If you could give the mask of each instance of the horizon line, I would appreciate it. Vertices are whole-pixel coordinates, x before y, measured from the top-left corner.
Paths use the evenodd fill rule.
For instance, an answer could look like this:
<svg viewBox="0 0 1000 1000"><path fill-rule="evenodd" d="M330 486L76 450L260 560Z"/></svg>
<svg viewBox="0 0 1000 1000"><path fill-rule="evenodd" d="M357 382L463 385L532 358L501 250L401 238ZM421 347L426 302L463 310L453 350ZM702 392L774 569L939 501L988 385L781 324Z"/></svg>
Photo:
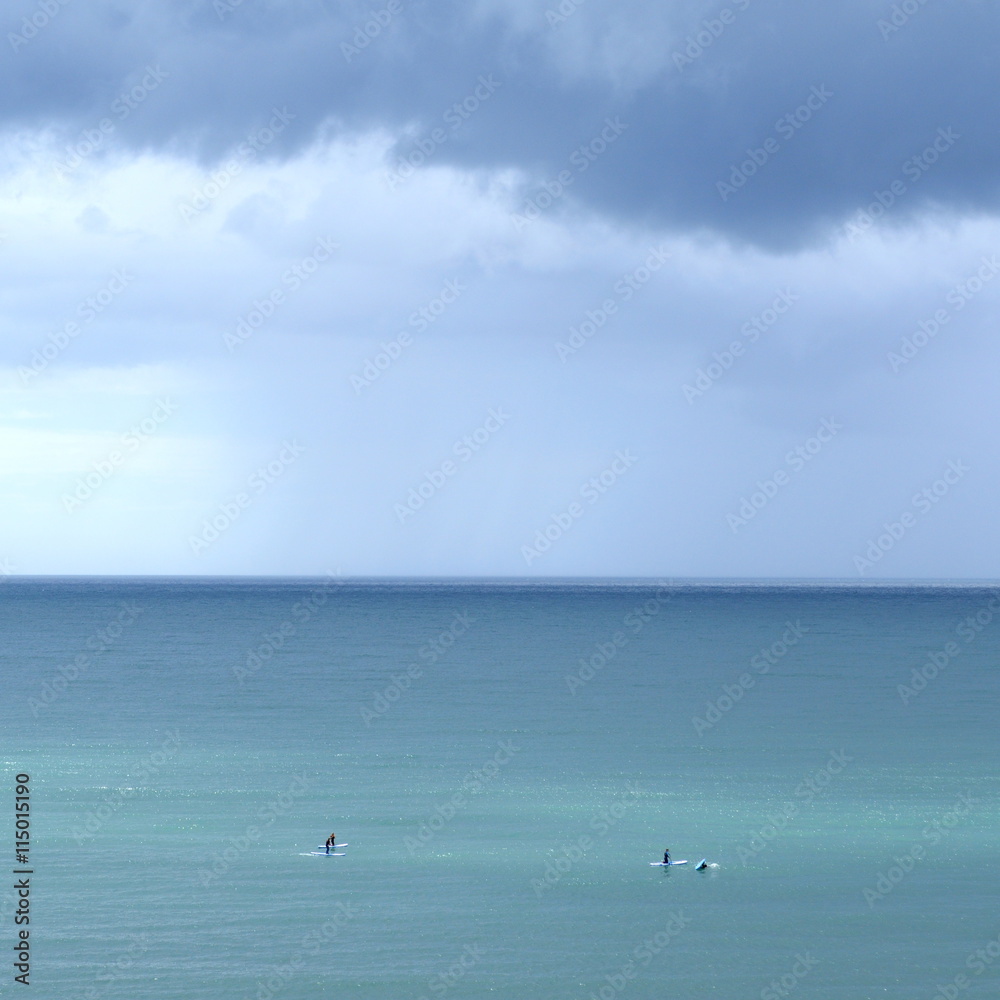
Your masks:
<svg viewBox="0 0 1000 1000"><path fill-rule="evenodd" d="M680 586L687 585L828 585L866 587L885 585L937 586L946 585L1000 585L1000 578L946 577L885 577L866 579L847 577L768 576L736 577L642 575L525 576L503 575L402 575L380 574L345 575L328 571L323 574L249 574L117 573L71 573L25 574L9 572L0 577L0 584L16 580L37 581L77 580L238 581L319 581L333 579L342 583L385 582L400 583L415 582L540 584L553 583L633 583L639 585Z"/></svg>

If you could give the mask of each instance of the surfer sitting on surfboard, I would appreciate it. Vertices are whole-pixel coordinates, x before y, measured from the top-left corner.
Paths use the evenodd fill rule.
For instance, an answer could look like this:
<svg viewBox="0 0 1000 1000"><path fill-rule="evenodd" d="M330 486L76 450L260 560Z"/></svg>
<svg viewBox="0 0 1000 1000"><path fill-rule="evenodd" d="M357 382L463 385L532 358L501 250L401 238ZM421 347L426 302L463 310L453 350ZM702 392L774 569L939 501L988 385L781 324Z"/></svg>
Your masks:
<svg viewBox="0 0 1000 1000"><path fill-rule="evenodd" d="M335 846L335 833L331 833L325 844L326 852L328 855Z"/></svg>

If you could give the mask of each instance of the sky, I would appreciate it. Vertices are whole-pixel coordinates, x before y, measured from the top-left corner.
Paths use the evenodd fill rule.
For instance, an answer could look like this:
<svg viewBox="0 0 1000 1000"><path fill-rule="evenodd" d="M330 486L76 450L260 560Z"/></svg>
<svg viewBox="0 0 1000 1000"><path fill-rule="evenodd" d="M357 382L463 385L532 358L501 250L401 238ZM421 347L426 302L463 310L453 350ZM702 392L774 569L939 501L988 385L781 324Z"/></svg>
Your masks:
<svg viewBox="0 0 1000 1000"><path fill-rule="evenodd" d="M1000 92L995 81L1000 12L990 0L847 0L823 6L788 0L434 0L135 0L13 0L4 7L0 85L0 574L111 574L735 578L984 579L997 577L997 306L1000 289Z"/></svg>

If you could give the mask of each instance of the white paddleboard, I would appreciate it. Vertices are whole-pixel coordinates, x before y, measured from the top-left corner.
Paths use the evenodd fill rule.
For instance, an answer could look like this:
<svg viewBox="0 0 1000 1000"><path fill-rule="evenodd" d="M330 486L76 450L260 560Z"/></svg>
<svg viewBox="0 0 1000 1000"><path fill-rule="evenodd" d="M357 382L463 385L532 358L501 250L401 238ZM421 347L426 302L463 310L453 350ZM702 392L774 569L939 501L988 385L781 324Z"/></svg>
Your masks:
<svg viewBox="0 0 1000 1000"><path fill-rule="evenodd" d="M332 847L335 851L343 847L350 846L346 843L338 843ZM316 850L321 851L325 851L325 844L323 845L318 845Z"/></svg>
<svg viewBox="0 0 1000 1000"><path fill-rule="evenodd" d="M331 857L346 856L346 852L332 852L327 854L324 849L306 853L300 856L310 856Z"/></svg>
<svg viewBox="0 0 1000 1000"><path fill-rule="evenodd" d="M671 866L684 865L689 862L686 860L678 860L676 861L671 861L668 865L663 862L658 862L648 863L652 866Z"/></svg>

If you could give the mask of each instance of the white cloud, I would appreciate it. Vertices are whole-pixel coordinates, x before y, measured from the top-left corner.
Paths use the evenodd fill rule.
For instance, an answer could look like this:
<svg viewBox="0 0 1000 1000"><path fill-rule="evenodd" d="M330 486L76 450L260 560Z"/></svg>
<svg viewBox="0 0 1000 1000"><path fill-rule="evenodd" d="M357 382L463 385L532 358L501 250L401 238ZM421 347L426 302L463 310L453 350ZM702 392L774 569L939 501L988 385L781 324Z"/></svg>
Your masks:
<svg viewBox="0 0 1000 1000"><path fill-rule="evenodd" d="M993 285L985 285L898 376L888 368L887 353L1000 243L1000 224L984 218L946 226L939 218L896 229L889 219L862 237L792 254L771 254L706 237L617 224L562 198L522 229L511 219L532 189L519 170L465 171L433 161L393 188L386 178L414 138L381 131L318 143L284 162L246 162L190 222L178 210L221 169L155 155L96 154L66 178L53 174L54 139L38 132L0 187L0 253L11 266L0 280L0 444L1 501L14 522L28 526L10 552L18 566L57 571L321 572L330 563L352 572L521 572L520 547L621 448L634 447L642 461L566 542L536 564L545 573L770 572L837 573L842 547L895 512L896 495L922 486L933 466L971 439L980 476L989 476L981 414L967 399L983 397L982 372L992 361ZM825 416L844 421L844 435L734 542L724 517ZM400 526L392 506L498 403L515 414L509 428L413 519ZM301 438L304 455L202 559L192 556L188 537L290 438ZM165 396L178 408L77 513L66 514L60 498L111 453ZM986 504L959 523L935 521L940 551L991 524ZM691 403L682 389L735 341L747 348ZM350 382L401 331L411 342L362 392ZM135 276L87 322L79 311L118 267ZM741 332L784 288L799 299L753 340ZM81 328L34 378L18 373L71 320ZM276 290L272 315L231 351L223 338ZM451 279L463 283L463 294L422 326L412 321ZM339 246L297 283L285 279L327 237ZM625 294L617 289L658 247L667 258ZM955 410L939 434L928 403L937 392ZM555 347L590 322L592 332L564 362ZM921 551L915 535L897 565L919 573ZM836 539L815 528L836 522ZM593 321L611 300L614 314Z"/></svg>

